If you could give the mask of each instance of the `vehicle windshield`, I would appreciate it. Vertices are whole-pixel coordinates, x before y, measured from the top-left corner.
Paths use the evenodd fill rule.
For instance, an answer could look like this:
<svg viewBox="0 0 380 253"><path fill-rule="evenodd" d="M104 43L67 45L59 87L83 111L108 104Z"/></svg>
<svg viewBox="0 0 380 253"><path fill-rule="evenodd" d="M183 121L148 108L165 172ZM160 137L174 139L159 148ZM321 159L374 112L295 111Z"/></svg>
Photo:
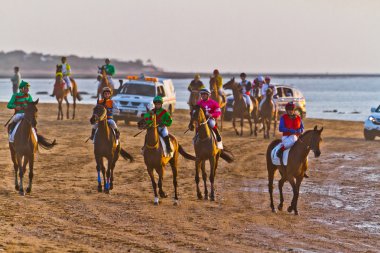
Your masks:
<svg viewBox="0 0 380 253"><path fill-rule="evenodd" d="M378 106L378 107L375 111L375 112L380 113L380 106Z"/></svg>
<svg viewBox="0 0 380 253"><path fill-rule="evenodd" d="M151 85L138 84L134 83L127 83L126 85L125 83L120 92L121 94L136 95L147 96L154 97L155 95L155 86Z"/></svg>

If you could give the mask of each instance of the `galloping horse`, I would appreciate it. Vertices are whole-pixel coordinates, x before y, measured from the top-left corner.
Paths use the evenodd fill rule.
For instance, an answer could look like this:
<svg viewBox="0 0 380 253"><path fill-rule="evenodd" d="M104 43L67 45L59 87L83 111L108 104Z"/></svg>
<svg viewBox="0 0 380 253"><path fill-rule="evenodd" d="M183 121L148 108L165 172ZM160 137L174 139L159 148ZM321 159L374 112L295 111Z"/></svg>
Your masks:
<svg viewBox="0 0 380 253"><path fill-rule="evenodd" d="M90 120L91 124L97 123L98 125L97 131L94 140L94 152L97 166L96 166L98 177L98 192L102 192L102 188L100 172L101 171L103 176L104 186L104 192L108 194L109 190L113 190L113 181L114 177L113 174L115 166L120 154L125 160L129 159L132 163L133 157L124 150L121 147L120 141L117 145L115 136L108 124L107 119L107 110L103 105L97 104L93 110L93 114ZM105 168L103 162L103 158L106 158L108 162L107 167L106 176L105 173Z"/></svg>
<svg viewBox="0 0 380 253"><path fill-rule="evenodd" d="M63 113L62 104L63 100L65 100L67 107L67 119L69 119L69 107L70 105L68 100L67 97L69 93L69 89L66 89L66 85L62 75L57 75L57 73L62 73L62 65L57 65L56 68L56 77L54 87L54 92L56 99L58 102L58 113L57 120L63 120ZM75 119L76 103L77 98L81 102L82 98L78 92L77 84L76 83L74 79L70 77L71 85L72 85L73 107L73 112L72 119Z"/></svg>
<svg viewBox="0 0 380 253"><path fill-rule="evenodd" d="M38 145L46 149L52 149L56 144L55 139L52 143L48 143L46 139L41 135L37 134L37 140L31 129L36 127L37 123L36 119L38 110L36 106L39 100L38 99L34 102L29 102L25 111L24 119L20 122L14 137L14 143L9 143L9 147L11 154L11 158L14 166L15 178L15 189L19 191L19 194L23 196L25 195L23 185L23 177L26 171L26 167L29 163L29 184L26 190L27 194L31 192L32 186L34 163L34 156L38 149ZM18 183L18 172L20 179L20 183Z"/></svg>
<svg viewBox="0 0 380 253"><path fill-rule="evenodd" d="M180 153L184 158L191 160L195 160L195 157L185 152L182 147L174 136L170 134L170 141L173 147L173 156L165 156L163 151L163 147L161 142L159 138L158 127L156 121L156 117L155 113L152 117L152 124L148 125L144 119L141 119L138 123L139 129L146 129L145 144L143 151L144 161L147 167L147 170L150 177L154 193L154 204L157 205L159 204L159 198L157 192L157 184L156 184L153 171L155 170L159 176L158 184L159 190L159 194L161 198L166 198L167 194L163 190L162 186L163 182L164 168L169 162L172 169L174 190L174 204L176 205L178 201L177 184L177 173L178 157Z"/></svg>
<svg viewBox="0 0 380 253"><path fill-rule="evenodd" d="M109 82L107 75L105 66L101 66L103 67L98 67L99 71L99 74L101 74L102 78L101 82L98 88L97 89L97 98L99 99L101 94L104 87L108 87L112 90L114 90L114 89L113 85Z"/></svg>
<svg viewBox="0 0 380 253"><path fill-rule="evenodd" d="M211 76L209 81L211 94L211 99L212 99L217 102L218 102L221 112L220 119L220 126L219 128L222 132L223 128L223 123L226 106L226 97L225 95L221 96L219 94L217 85L217 81L215 77Z"/></svg>
<svg viewBox="0 0 380 253"><path fill-rule="evenodd" d="M262 105L259 113L261 117L263 125L264 139L270 139L269 135L272 119L274 120L274 125L273 138L275 135L277 124L277 111L276 106L273 102L272 100L273 94L273 90L269 87L266 92L266 98L263 104Z"/></svg>
<svg viewBox="0 0 380 253"><path fill-rule="evenodd" d="M232 121L233 127L236 133L236 135L239 135L239 133L236 127L235 122L237 117L240 118L240 123L241 129L240 134L241 137L243 135L243 131L244 119L245 118L248 120L250 128L250 135L254 134L253 133L251 116L251 112L243 96L242 92L240 92L239 88L237 83L236 83L234 78L233 78L225 84L223 86L224 89L230 89L233 91L234 101L232 117Z"/></svg>
<svg viewBox="0 0 380 253"><path fill-rule="evenodd" d="M322 141L321 134L323 130L323 126L319 131L316 125L313 130L309 130L300 136L298 140L290 150L289 153L287 166L277 166L272 163L271 157L271 153L274 147L276 147L282 140L273 140L268 147L266 155L268 175L268 185L270 197L270 207L274 213L275 209L273 201L273 183L275 171L278 169L282 178L279 181L280 203L277 208L282 211L284 199L282 189L286 180L291 184L293 192L293 196L291 204L288 208L288 212L294 211L295 215L298 215L297 205L300 187L301 184L308 166L307 156L311 150L314 152L315 157L319 157L321 153L320 148L320 142Z"/></svg>
<svg viewBox="0 0 380 253"><path fill-rule="evenodd" d="M205 164L206 160L209 160L210 166L210 179L211 189L210 200L215 201L214 184L215 176L219 158L220 157L230 163L234 161L233 155L229 152L223 149L223 150L217 148L217 144L215 139L210 132L212 131L209 127L203 109L200 108L200 106L196 106L193 111L189 127L192 131L195 121L197 128L197 132L194 138L194 147L196 155L195 170L196 174L195 179L197 187L197 195L198 199L202 199L202 194L199 188L199 170L202 169L202 176L204 183L204 199L208 199L207 180L207 176L205 168Z"/></svg>

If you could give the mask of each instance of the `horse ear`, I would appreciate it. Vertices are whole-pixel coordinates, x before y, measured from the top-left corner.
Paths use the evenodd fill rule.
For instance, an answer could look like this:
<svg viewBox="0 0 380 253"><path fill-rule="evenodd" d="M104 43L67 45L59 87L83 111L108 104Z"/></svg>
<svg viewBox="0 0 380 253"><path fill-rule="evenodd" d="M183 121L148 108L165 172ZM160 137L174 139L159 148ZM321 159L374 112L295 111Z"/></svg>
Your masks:
<svg viewBox="0 0 380 253"><path fill-rule="evenodd" d="M315 131L319 130L317 129L317 125L315 125L314 130Z"/></svg>
<svg viewBox="0 0 380 253"><path fill-rule="evenodd" d="M230 80L235 81L235 77L231 77L233 78Z"/></svg>
<svg viewBox="0 0 380 253"><path fill-rule="evenodd" d="M36 106L39 102L39 97L37 100L33 102Z"/></svg>
<svg viewBox="0 0 380 253"><path fill-rule="evenodd" d="M321 133L323 131L324 127L323 127L318 131Z"/></svg>

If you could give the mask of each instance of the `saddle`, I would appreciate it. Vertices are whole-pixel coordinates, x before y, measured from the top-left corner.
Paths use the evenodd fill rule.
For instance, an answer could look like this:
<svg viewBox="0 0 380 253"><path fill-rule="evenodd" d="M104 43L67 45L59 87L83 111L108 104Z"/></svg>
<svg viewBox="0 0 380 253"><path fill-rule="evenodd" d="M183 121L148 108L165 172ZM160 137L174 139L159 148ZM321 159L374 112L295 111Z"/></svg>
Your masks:
<svg viewBox="0 0 380 253"><path fill-rule="evenodd" d="M271 152L271 159L273 164L279 166L281 165L280 158L276 155L277 151L281 148L281 143L280 143L276 146L275 146ZM284 150L283 155L283 162L284 166L286 166L288 162L288 158L289 154L291 148L289 149Z"/></svg>

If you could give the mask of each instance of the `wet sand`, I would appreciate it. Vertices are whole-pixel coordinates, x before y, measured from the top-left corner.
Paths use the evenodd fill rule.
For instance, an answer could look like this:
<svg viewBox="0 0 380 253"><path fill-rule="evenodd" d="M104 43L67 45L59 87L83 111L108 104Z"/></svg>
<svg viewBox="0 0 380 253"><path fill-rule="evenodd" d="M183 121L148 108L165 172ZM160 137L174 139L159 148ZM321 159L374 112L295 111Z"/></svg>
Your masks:
<svg viewBox="0 0 380 253"><path fill-rule="evenodd" d="M167 168L164 180L164 188L169 196L158 206L154 206L152 188L140 151L144 136L132 137L138 131L135 125L126 126L123 122L118 122L122 136L122 146L135 157L136 162L132 163L120 159L115 168L114 190L108 195L97 192L97 178L92 143L83 143L90 133L89 119L92 107L85 105L79 106L76 120L56 121L57 104L39 104L38 132L51 139L56 138L59 144L51 151L40 149L35 167L33 192L21 198L14 189L14 176L5 129L0 136L0 225L0 249L9 252L172 252L273 252L279 251L308 252L378 252L380 248L380 167L379 140L368 142L363 139L363 124L358 122L306 119L305 128L310 129L316 124L325 128L323 135L322 154L320 158L309 157L309 178L303 181L299 202L300 217L284 212L272 213L269 206L265 152L269 142L260 135L256 137L248 136L247 124L244 137L237 137L232 130L230 122L225 122L224 141L235 153L236 163L220 162L216 178L216 202L197 200L194 179L194 163L181 157L179 163L179 206L173 206L173 191L171 169ZM191 141L193 133L183 134L188 125L188 114L184 111L175 111L174 124L170 130L189 153L194 154ZM3 125L12 113L4 103L0 103L0 121ZM285 211L290 202L292 195L290 185L285 183ZM280 202L275 182L275 206Z"/></svg>

